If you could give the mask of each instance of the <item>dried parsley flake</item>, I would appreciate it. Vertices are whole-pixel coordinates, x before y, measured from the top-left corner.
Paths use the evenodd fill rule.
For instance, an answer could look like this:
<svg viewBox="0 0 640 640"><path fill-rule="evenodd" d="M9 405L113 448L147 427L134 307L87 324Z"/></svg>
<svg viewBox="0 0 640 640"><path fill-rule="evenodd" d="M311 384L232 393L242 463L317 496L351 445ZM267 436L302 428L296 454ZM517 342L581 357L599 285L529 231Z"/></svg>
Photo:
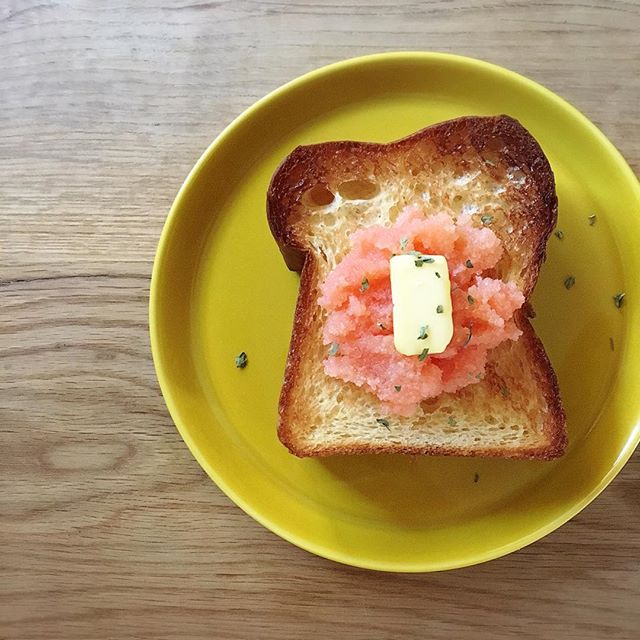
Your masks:
<svg viewBox="0 0 640 640"><path fill-rule="evenodd" d="M246 367L248 363L248 359L247 355L243 350L235 359L235 366L238 368L242 369Z"/></svg>

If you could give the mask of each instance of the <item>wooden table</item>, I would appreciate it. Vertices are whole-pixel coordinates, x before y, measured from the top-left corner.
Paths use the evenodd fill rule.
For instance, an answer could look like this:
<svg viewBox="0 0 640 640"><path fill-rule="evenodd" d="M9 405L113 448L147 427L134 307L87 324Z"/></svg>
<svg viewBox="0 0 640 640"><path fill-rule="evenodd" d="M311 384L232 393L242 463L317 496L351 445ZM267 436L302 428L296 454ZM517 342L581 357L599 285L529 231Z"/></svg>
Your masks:
<svg viewBox="0 0 640 640"><path fill-rule="evenodd" d="M160 395L150 356L147 323L149 277L157 240L173 196L196 159L222 127L258 97L307 70L339 59L382 50L417 49L451 51L487 59L531 76L570 100L603 129L637 172L640 168L640 5L637 0L554 0L531 2L438 0L424 3L406 0L261 2L5 0L0 9L0 414L1 517L0 639L172 638L490 638L631 638L640 627L640 459L637 454L601 497L565 527L523 551L488 564L444 574L392 575L352 569L312 556L269 533L233 505L203 473L176 432Z"/></svg>

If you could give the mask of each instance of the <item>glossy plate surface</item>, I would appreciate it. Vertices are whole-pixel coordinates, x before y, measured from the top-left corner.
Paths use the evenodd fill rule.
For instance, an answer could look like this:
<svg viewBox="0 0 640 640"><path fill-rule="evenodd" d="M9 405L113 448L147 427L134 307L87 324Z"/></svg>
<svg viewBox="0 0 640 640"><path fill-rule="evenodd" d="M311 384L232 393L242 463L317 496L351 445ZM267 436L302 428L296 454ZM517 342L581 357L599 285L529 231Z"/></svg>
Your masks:
<svg viewBox="0 0 640 640"><path fill-rule="evenodd" d="M279 535L313 553L356 566L395 571L431 571L459 567L492 559L531 543L567 521L593 499L621 469L640 439L640 331L640 256L640 187L629 167L600 131L569 104L534 82L496 66L467 58L431 53L380 54L342 62L308 74L275 91L242 114L209 147L181 188L162 234L153 273L150 308L151 340L157 374L171 415L195 457L220 488L246 512ZM300 460L289 454L276 438L277 405L298 287L298 276L287 270L267 226L264 201L268 182L277 165L296 145L339 139L388 142L436 122L463 115L514 115L538 138L556 174L562 241L553 235L534 299L536 326L557 372L568 419L570 446L564 458L553 462L387 456L345 457ZM234 367L234 357L245 350L250 362L244 371ZM615 308L613 295L626 292L623 308ZM568 291L563 284L568 275L575 276L575 286Z"/></svg>

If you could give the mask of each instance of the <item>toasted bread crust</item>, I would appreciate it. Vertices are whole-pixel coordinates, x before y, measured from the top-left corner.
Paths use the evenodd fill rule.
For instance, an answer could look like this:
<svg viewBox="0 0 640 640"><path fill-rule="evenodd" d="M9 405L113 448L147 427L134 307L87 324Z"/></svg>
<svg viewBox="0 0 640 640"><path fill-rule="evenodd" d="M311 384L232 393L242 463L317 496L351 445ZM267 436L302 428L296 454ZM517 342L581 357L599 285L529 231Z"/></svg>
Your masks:
<svg viewBox="0 0 640 640"><path fill-rule="evenodd" d="M400 155L408 149L425 140L433 142L442 154L459 156L459 162L464 163L463 154L470 143L477 152L491 154L494 150L491 143L497 139L504 143L499 160L521 168L534 176L537 189L528 203L528 215L525 221L516 214L512 221L516 229L526 229L526 236L517 241L529 243L534 252L523 288L524 296L528 299L537 281L540 267L545 258L546 242L557 221L557 200L554 177L548 161L537 142L518 121L506 115L493 117L463 117L428 127L400 140L386 144L340 141L297 147L283 161L274 174L267 193L267 216L270 228L289 269L300 272L308 249L295 232L290 216L300 205L300 199L308 189L317 184L329 187L328 175L336 181L350 178L361 167L376 167L383 158ZM507 245L508 252L509 238L501 238ZM500 167L493 167L496 175Z"/></svg>
<svg viewBox="0 0 640 640"><path fill-rule="evenodd" d="M273 176L267 195L267 214L270 228L289 268L301 272L300 291L295 312L294 325L279 406L278 437L297 456L323 456L344 454L392 453L549 459L561 456L567 445L564 415L556 377L543 347L526 316L530 305L529 300L545 255L546 242L556 223L557 207L553 173L547 160L535 139L515 120L507 116L486 117L465 117L432 126L395 142L383 144L344 141L297 147L282 163ZM526 207L515 207L509 213L514 232L500 235L506 254L526 246L528 259L520 285L525 297L525 305L515 318L523 334L518 340L546 404L544 415L540 416L547 441L543 447L477 448L470 450L454 446L408 446L391 442L382 443L308 445L296 430L296 425L308 419L295 394L296 382L303 374L304 340L321 340L320 327L314 322L317 311L318 266L299 230L296 217L303 208L301 197L314 185L328 186L364 174L383 174L389 170L386 165L424 142L429 142L444 156L454 157L463 166L469 145L486 159L487 171L504 172L506 166L517 167L531 178L535 188L527 190ZM500 140L501 147L493 160L495 140ZM492 384L488 379L472 386Z"/></svg>
<svg viewBox="0 0 640 640"><path fill-rule="evenodd" d="M281 418L278 425L278 437L295 455L304 456L303 449L296 443L295 434L291 428L291 420L282 419L286 412L291 415L297 409L293 398L293 389L296 378L300 374L301 360L303 355L302 344L311 324L314 306L317 304L312 284L315 280L315 264L311 259L304 262L301 274L299 293L296 305L292 335L284 375L279 404L279 414Z"/></svg>

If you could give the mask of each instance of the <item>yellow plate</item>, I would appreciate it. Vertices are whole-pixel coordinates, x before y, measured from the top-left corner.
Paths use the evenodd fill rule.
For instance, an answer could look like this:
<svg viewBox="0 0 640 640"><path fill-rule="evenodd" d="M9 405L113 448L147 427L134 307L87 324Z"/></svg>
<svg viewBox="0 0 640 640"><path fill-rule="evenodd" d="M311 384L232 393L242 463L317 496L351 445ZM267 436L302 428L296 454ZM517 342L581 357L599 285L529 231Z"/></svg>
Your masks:
<svg viewBox="0 0 640 640"><path fill-rule="evenodd" d="M314 71L278 89L243 113L213 142L187 178L174 203L162 235L153 272L150 307L152 350L159 380L172 417L189 448L212 479L242 509L278 535L314 553L351 565L390 571L435 571L475 564L515 551L557 528L585 507L617 474L640 440L640 277L640 187L630 168L605 136L572 106L536 83L507 70L477 60L437 53L388 53L349 60ZM436 122L463 115L508 113L521 121L540 142L555 172L560 205L559 224L565 239L552 238L534 300L538 316L534 322L556 369L568 418L570 448L562 459L552 462L388 456L300 460L289 454L276 438L277 405L298 286L298 275L288 272L269 231L265 213L265 191L277 164L297 145L337 139L389 141ZM243 371L234 366L234 357L245 350L250 363ZM625 304L618 310L612 299L617 292L626 292ZM562 284L568 275L575 275L576 285L568 291ZM624 521L611 524L623 532Z"/></svg>

